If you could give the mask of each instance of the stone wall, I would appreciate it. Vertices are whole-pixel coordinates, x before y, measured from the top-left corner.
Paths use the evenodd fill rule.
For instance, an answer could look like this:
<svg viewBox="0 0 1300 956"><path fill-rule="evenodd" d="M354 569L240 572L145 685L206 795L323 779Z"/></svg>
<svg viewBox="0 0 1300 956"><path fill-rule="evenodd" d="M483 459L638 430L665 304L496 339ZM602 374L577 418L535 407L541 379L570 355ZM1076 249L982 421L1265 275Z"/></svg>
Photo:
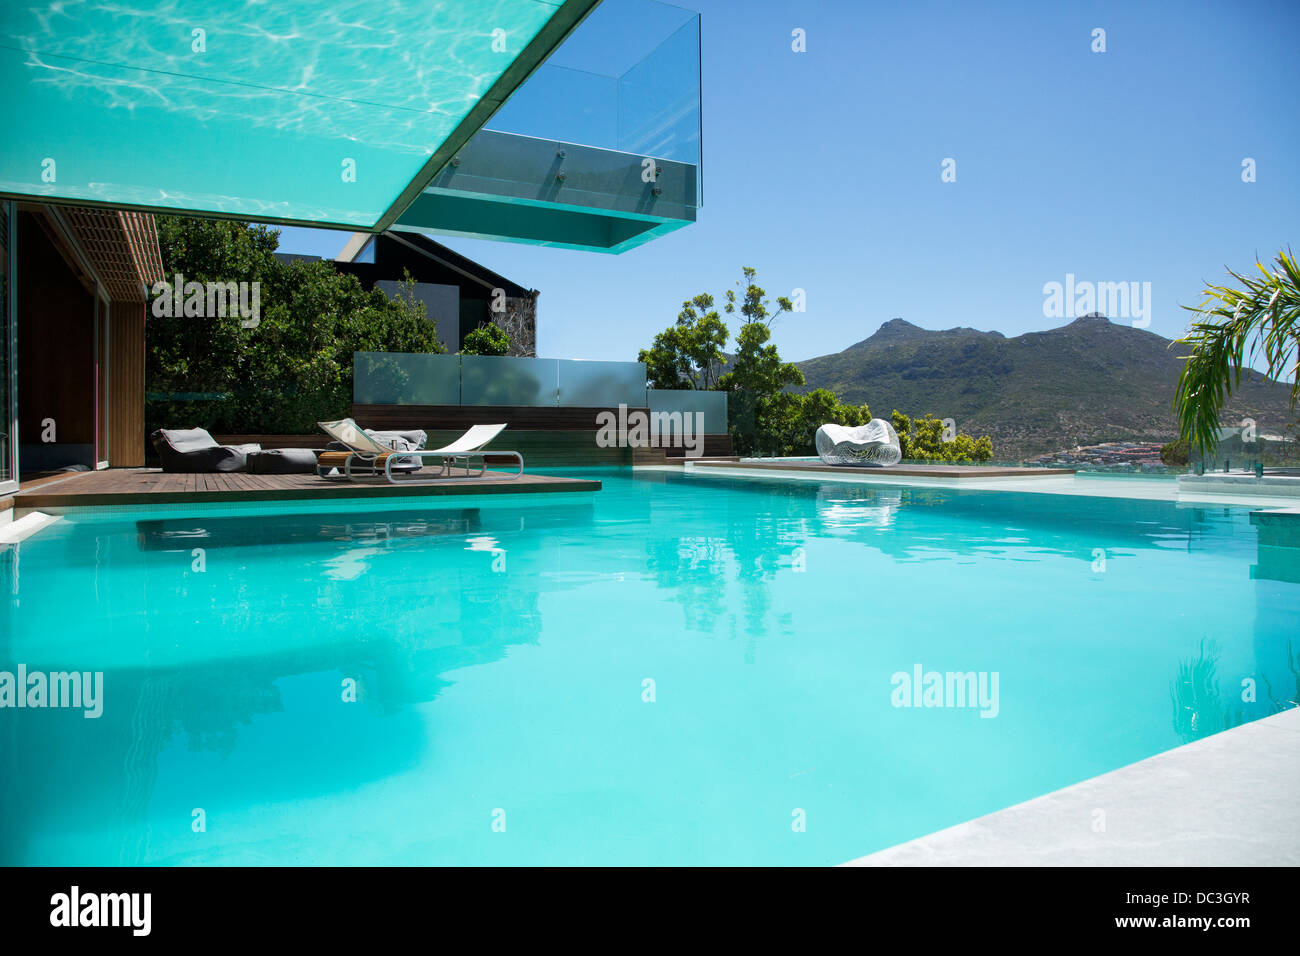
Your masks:
<svg viewBox="0 0 1300 956"><path fill-rule="evenodd" d="M507 355L521 357L536 357L536 329L537 297L506 297L505 302L505 312L492 314L493 323L504 330L510 338L510 348Z"/></svg>

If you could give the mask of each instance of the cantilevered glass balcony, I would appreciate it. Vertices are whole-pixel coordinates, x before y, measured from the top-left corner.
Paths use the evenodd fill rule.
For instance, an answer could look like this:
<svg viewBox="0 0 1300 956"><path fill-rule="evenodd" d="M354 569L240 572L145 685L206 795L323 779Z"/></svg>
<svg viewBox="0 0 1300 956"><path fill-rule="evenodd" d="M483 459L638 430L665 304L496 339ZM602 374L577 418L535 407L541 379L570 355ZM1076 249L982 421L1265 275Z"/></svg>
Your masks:
<svg viewBox="0 0 1300 956"><path fill-rule="evenodd" d="M605 0L510 98L503 108L459 151L393 225L394 229L498 239L619 253L694 221L701 196L700 22L696 13L654 0Z"/></svg>
<svg viewBox="0 0 1300 956"><path fill-rule="evenodd" d="M273 4L244 0L134 0L128 3L0 3L0 195L375 230L385 229L535 67L550 55L599 0L277 0Z"/></svg>
<svg viewBox="0 0 1300 956"><path fill-rule="evenodd" d="M128 4L0 4L0 196L377 231L396 228L619 252L693 221L701 194L699 20L693 12L651 0L459 0L375 0L362 4L316 0L214 4L207 0L137 0Z"/></svg>

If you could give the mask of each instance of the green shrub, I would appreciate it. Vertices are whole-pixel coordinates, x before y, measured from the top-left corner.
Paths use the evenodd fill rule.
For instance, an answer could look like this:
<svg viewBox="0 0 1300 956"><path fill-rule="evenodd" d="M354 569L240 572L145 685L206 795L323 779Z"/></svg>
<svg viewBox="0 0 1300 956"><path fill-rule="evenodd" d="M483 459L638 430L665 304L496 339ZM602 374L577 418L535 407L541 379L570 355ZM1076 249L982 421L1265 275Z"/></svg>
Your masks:
<svg viewBox="0 0 1300 956"><path fill-rule="evenodd" d="M1183 437L1162 445L1160 452L1160 458L1162 463L1167 466L1186 466L1189 462L1189 441Z"/></svg>
<svg viewBox="0 0 1300 956"><path fill-rule="evenodd" d="M944 422L928 414L923 418L916 419L895 410L890 418L899 437L903 460L961 463L991 461L993 456L993 448L991 438L984 436L977 439L967 434L958 432L950 441L943 441Z"/></svg>
<svg viewBox="0 0 1300 956"><path fill-rule="evenodd" d="M461 355L503 356L508 354L510 346L508 334L498 326L489 323L480 326L467 334L460 352Z"/></svg>

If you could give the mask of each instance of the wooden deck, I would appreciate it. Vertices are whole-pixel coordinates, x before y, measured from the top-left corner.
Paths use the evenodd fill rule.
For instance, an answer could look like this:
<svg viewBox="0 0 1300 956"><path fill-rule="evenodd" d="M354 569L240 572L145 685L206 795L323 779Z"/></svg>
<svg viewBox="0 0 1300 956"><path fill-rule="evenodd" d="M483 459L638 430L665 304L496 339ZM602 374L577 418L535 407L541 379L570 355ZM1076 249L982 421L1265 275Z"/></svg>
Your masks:
<svg viewBox="0 0 1300 956"><path fill-rule="evenodd" d="M709 461L699 463L701 467L774 472L825 473L866 478L928 478L961 479L1018 478L1062 477L1074 475L1076 468L1026 468L999 466L937 464L932 465L910 464L884 467L838 466L815 462L767 462Z"/></svg>
<svg viewBox="0 0 1300 956"><path fill-rule="evenodd" d="M574 492L600 491L601 481L525 474L517 479L498 478L491 480L444 479L434 483L390 484L382 479L351 482L320 478L314 475L186 474L165 474L159 470L141 468L76 473L64 478L22 484L13 499L13 507L20 509L122 505L129 506L180 503L245 502L389 498L432 496Z"/></svg>

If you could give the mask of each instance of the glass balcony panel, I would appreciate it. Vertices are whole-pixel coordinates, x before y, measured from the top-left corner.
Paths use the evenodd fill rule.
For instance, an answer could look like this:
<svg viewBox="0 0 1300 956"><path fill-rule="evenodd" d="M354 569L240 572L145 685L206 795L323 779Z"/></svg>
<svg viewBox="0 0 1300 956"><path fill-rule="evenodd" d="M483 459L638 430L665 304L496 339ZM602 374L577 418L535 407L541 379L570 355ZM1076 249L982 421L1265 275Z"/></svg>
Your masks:
<svg viewBox="0 0 1300 956"><path fill-rule="evenodd" d="M509 99L484 128L511 133L698 165L700 161L701 97L700 93L699 16L692 11L654 0L605 0L572 35Z"/></svg>
<svg viewBox="0 0 1300 956"><path fill-rule="evenodd" d="M701 96L699 66L699 19L689 19L640 62L618 79L618 148L623 151L668 159L699 166L701 158Z"/></svg>
<svg viewBox="0 0 1300 956"><path fill-rule="evenodd" d="M398 220L395 228L620 253L694 221L702 195L699 18L694 12L653 0L605 0L460 151Z"/></svg>

